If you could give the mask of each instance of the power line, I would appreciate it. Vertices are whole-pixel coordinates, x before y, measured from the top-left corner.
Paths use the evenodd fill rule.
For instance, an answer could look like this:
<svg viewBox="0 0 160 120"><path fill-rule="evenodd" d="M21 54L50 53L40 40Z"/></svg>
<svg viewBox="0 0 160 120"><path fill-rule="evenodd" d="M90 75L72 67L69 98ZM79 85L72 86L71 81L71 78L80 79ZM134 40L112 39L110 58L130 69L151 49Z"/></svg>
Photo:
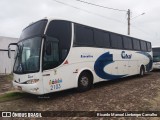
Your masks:
<svg viewBox="0 0 160 120"><path fill-rule="evenodd" d="M91 5L99 7L108 9L113 10L124 12L127 12L127 10L122 10L114 8L104 6L95 4L90 2L88 2L81 0L75 0L79 2L80 2Z"/></svg>
<svg viewBox="0 0 160 120"><path fill-rule="evenodd" d="M87 13L92 14L96 16L102 17L102 18L116 21L117 22L123 23L125 25L127 24L119 20L112 18L107 17L93 12L83 9L80 8L66 3L56 0L51 0L56 2L64 5L67 6L74 8ZM142 30L135 26L131 25L131 27L133 27L138 30L149 36L150 35L146 32Z"/></svg>
<svg viewBox="0 0 160 120"><path fill-rule="evenodd" d="M134 25L131 25L131 27L136 29L143 33L144 34L146 34L148 36L152 36L152 34L148 33L150 32L145 31Z"/></svg>
<svg viewBox="0 0 160 120"><path fill-rule="evenodd" d="M125 24L125 23L119 20L112 18L102 15L101 15L97 13L92 12L84 9L82 9L78 7L74 6L70 4L65 3L57 0L51 0L56 2L64 5L67 6L74 8L87 13L92 14L96 16L102 17L103 18L111 20Z"/></svg>

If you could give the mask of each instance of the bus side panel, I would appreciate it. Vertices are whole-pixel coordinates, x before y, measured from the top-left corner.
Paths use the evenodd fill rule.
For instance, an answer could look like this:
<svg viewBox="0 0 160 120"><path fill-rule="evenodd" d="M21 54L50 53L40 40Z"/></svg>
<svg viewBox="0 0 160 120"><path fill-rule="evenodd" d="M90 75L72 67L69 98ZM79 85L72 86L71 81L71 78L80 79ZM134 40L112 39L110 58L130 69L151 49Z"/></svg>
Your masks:
<svg viewBox="0 0 160 120"><path fill-rule="evenodd" d="M63 64L60 66L54 69L46 71L43 72L43 76L44 90L45 93L54 92L63 90L77 87L78 79L80 73L84 70L89 70L93 73L94 81L92 82L96 83L102 81L104 81L116 79L133 75L139 74L140 70L140 66L142 65L146 66L150 61L150 60L145 54L147 53L140 53L136 51L131 51L108 49L99 48L81 47L76 47L71 49L69 56L67 58L68 64ZM123 55L127 56L131 56L129 57L125 57L121 54L126 53ZM49 76L46 75L48 74Z"/></svg>

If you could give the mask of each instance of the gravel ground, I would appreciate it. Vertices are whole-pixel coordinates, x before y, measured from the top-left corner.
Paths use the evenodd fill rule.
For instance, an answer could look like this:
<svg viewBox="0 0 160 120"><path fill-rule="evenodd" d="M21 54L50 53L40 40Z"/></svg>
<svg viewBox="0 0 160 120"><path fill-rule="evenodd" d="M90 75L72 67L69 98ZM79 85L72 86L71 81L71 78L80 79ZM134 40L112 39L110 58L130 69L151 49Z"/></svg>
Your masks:
<svg viewBox="0 0 160 120"><path fill-rule="evenodd" d="M48 95L39 96L28 94L23 98L17 100L4 102L0 103L0 111L55 111L160 111L160 71L154 71L142 77L135 76L107 82L102 82L94 85L94 88L89 91L81 93L79 93L74 89L64 91L55 93L47 94ZM70 119L78 119L76 118L67 118ZM154 118L154 120L158 120L158 118ZM2 78L0 78L0 81L2 81ZM82 118L85 119L90 119L88 118ZM122 120L126 118L121 118ZM63 118L58 118L61 119ZM130 118L133 119L135 118Z"/></svg>
<svg viewBox="0 0 160 120"><path fill-rule="evenodd" d="M2 94L8 91L11 91L15 89L12 87L12 81L11 83L13 76L11 75L0 75L0 94Z"/></svg>

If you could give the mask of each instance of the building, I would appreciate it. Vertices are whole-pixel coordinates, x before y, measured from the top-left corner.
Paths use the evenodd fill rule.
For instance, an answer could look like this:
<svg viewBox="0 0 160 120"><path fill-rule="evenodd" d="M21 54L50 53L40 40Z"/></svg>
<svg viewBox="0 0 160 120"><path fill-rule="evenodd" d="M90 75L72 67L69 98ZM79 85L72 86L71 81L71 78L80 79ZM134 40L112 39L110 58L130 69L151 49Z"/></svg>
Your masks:
<svg viewBox="0 0 160 120"><path fill-rule="evenodd" d="M11 49L12 49L11 53L11 57L12 56L10 60L8 57L8 45L11 43L17 43L18 41L18 39L16 38L4 37L0 36L0 74L8 74L12 73L14 61L14 57L16 46L12 46Z"/></svg>

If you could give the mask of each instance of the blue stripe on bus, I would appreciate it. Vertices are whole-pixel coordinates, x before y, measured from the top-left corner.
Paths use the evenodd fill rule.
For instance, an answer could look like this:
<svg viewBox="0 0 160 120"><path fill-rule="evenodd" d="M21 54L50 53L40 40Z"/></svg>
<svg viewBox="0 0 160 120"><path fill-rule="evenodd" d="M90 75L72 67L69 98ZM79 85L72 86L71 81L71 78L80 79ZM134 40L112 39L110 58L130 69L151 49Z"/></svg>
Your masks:
<svg viewBox="0 0 160 120"><path fill-rule="evenodd" d="M153 61L152 57L149 53L145 52L136 52L143 55L144 55L149 58L149 62L146 66L145 64L146 68L146 71L149 72L150 72L151 68L152 70L152 65Z"/></svg>
<svg viewBox="0 0 160 120"><path fill-rule="evenodd" d="M127 75L113 75L108 73L104 71L104 67L112 63L114 63L113 58L113 54L111 54L108 52L103 54L96 60L96 61L94 65L94 68L95 72L100 78L110 80L124 77L125 76Z"/></svg>

